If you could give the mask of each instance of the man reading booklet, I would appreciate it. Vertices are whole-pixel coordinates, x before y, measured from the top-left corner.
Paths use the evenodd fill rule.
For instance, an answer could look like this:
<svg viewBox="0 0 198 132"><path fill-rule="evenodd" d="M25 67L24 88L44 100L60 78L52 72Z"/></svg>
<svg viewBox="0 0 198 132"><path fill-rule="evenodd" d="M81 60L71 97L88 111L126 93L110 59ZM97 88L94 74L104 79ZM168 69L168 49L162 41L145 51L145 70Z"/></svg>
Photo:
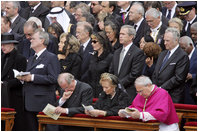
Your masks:
<svg viewBox="0 0 198 132"><path fill-rule="evenodd" d="M142 119L142 121L156 120L160 121L159 131L179 131L179 127L178 124L179 120L173 103L171 98L167 91L152 84L151 80L148 77L144 76L140 76L142 77L137 78L135 82L135 86L138 94L137 95L130 106L128 107L134 110L133 112L129 112L125 110L124 111L123 113L123 109L119 110L118 114L122 117L127 117L129 116L135 119ZM124 113L126 112L127 114Z"/></svg>

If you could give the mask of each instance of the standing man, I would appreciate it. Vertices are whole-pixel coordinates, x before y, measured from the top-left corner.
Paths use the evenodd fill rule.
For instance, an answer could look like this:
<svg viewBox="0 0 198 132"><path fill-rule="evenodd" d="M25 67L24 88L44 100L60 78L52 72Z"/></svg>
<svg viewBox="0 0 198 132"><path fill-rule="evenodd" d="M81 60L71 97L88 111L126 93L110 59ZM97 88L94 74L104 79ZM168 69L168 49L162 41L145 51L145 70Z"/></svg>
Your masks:
<svg viewBox="0 0 198 132"><path fill-rule="evenodd" d="M111 73L117 76L120 82L125 88L127 92L131 98L130 101L131 101L135 98L136 94L136 91L134 86L134 82L137 77L140 76L143 68L145 58L143 52L133 43L134 37L135 39L136 32L133 26L127 25L125 25L121 27L120 34L119 38L120 42L123 46L115 51L114 54L111 67L110 68L110 73Z"/></svg>
<svg viewBox="0 0 198 132"><path fill-rule="evenodd" d="M5 3L6 7L5 9L6 15L6 16L10 18L12 25L11 23L11 28L13 31L13 32L17 33L22 36L23 36L23 26L26 20L20 16L19 16L18 12L20 9L20 5L18 1L8 1Z"/></svg>
<svg viewBox="0 0 198 132"><path fill-rule="evenodd" d="M183 24L184 22L183 32L184 30L184 35L186 35L190 37L191 37L190 30L191 25L195 22L197 22L196 7L197 3L194 1L195 2L190 1L192 2L183 2L177 5L179 8L179 15L183 16L185 20L184 20Z"/></svg>
<svg viewBox="0 0 198 132"><path fill-rule="evenodd" d="M60 72L60 65L58 59L56 55L47 51L46 48L49 42L49 38L48 34L40 29L37 29L34 33L31 40L31 48L35 51L35 55L29 58L26 71L31 73L30 74L23 76L19 78L18 79L25 82L23 89L24 94L25 112L26 123L24 125L28 128L25 130L32 130L37 131L38 129L38 121L36 116L39 112L43 110L45 106L49 103L53 105L55 105L56 98L55 93L58 75Z"/></svg>
<svg viewBox="0 0 198 132"><path fill-rule="evenodd" d="M162 49L163 51L165 48L163 38L163 36L167 27L166 25L162 23L160 15L160 13L157 9L153 8L150 8L147 12L146 10L145 17L148 25L149 26L145 27L145 32L146 34L150 34L150 35L153 39L155 43L157 43Z"/></svg>
<svg viewBox="0 0 198 132"><path fill-rule="evenodd" d="M56 107L55 113L59 114L60 113L65 113L69 116L71 116L78 113L84 113L84 109L82 105L83 104L86 106L91 105L93 96L92 90L91 86L85 83L75 80L74 76L72 74L68 73L63 73L59 75L58 80L59 85L62 89L62 96L59 101L58 107ZM66 128L73 128L75 127L61 126L58 128L61 130L69 130Z"/></svg>
<svg viewBox="0 0 198 132"><path fill-rule="evenodd" d="M80 75L81 73L81 79L79 80L87 82L86 81L85 79L84 81L84 75L85 73L88 69L90 61L90 56L92 55L89 53L93 51L92 42L90 37L92 33L93 29L91 25L87 22L79 22L77 23L76 34L77 38L80 42L81 46L80 47L79 53L83 60L81 66L81 70Z"/></svg>
<svg viewBox="0 0 198 132"><path fill-rule="evenodd" d="M135 2L131 7L129 11L129 20L133 22L135 24L133 24L136 31L136 35L137 34L133 41L134 43L134 45L135 43L137 47L141 47L139 45L139 43L141 39L144 35L144 28L146 24L147 26L146 20L144 18L144 8L142 4L143 3Z"/></svg>
<svg viewBox="0 0 198 132"><path fill-rule="evenodd" d="M16 111L17 112L15 116L15 122L12 130L19 131L25 130L23 128L24 119L23 116L23 105L22 88L23 86L21 82L14 77L14 74L13 69L15 69L19 71L25 71L27 63L26 58L19 54L15 48L16 44L19 42L14 39L14 35L10 33L4 33L2 34L1 35L1 48L2 52L1 57L1 100L1 106L3 107L7 107L14 108Z"/></svg>
<svg viewBox="0 0 198 132"><path fill-rule="evenodd" d="M169 20L175 17L176 17L176 13L177 3L176 1L164 1L162 2L164 6L162 9L162 13L165 17L169 19Z"/></svg>
<svg viewBox="0 0 198 132"><path fill-rule="evenodd" d="M190 65L188 74L186 78L185 87L185 102L183 103L188 104L195 104L195 103L191 96L190 95L190 88L192 84L194 78L195 79L196 79L197 73L197 48L195 47L194 46L192 39L188 36L184 36L179 39L179 44L182 49L187 53L190 61Z"/></svg>
<svg viewBox="0 0 198 132"><path fill-rule="evenodd" d="M167 90L171 97L174 103L184 103L184 85L189 68L189 60L188 56L179 46L179 39L180 35L178 30L174 28L168 28L165 32L164 38L166 50L162 52L161 53L158 58L154 72L152 77L153 83L154 83L158 86Z"/></svg>

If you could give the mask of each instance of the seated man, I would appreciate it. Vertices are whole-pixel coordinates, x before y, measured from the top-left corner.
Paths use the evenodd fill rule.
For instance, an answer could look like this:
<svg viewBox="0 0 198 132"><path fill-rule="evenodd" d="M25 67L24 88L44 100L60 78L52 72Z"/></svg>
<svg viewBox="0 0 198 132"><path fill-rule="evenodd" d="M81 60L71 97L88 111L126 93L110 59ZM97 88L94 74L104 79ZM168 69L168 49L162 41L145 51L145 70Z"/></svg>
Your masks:
<svg viewBox="0 0 198 132"><path fill-rule="evenodd" d="M118 81L118 79L115 75L108 73L104 73L101 75L100 84L101 84L103 88L103 92L100 93L99 98L93 106L94 108L94 110L85 110L85 112L86 114L91 116L96 117L100 115L107 116L117 116L118 114L119 109L124 108L129 105L129 97L125 89L121 87L121 86Z"/></svg>
<svg viewBox="0 0 198 132"><path fill-rule="evenodd" d="M57 114L61 113L65 113L69 116L73 116L75 114L80 113L84 113L84 109L82 106L82 104L86 105L90 105L92 102L93 97L92 92L92 88L88 84L75 80L73 75L69 73L63 73L59 75L58 79L58 83L60 87L64 90L62 94L61 94L62 96L59 101L58 103L59 103L58 107L56 107L55 113ZM68 128L66 125L66 127L62 126L63 127L58 127L62 130L64 130Z"/></svg>
<svg viewBox="0 0 198 132"><path fill-rule="evenodd" d="M140 76L142 77L138 77L135 81L135 86L138 94L137 95L133 101L129 108L132 108L133 112L126 112L127 114L128 115L135 119L142 119L143 121L156 120L160 121L159 130L162 131L179 131L179 127L178 124L179 120L173 103L171 98L167 91L161 88L158 88L156 85L152 84L151 80L148 77L144 76ZM118 113L120 117L126 117L126 116L122 111L124 110L120 109Z"/></svg>

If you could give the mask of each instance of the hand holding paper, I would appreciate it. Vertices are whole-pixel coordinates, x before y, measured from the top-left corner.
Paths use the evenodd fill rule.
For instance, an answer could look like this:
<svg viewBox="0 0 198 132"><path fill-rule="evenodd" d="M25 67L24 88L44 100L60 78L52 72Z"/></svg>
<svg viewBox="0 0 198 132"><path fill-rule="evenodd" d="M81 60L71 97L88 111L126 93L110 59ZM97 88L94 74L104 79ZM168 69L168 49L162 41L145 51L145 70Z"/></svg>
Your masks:
<svg viewBox="0 0 198 132"><path fill-rule="evenodd" d="M55 120L57 120L61 114L62 113L56 114L55 113L56 107L51 105L52 104L47 104L47 105L43 110L44 113Z"/></svg>
<svg viewBox="0 0 198 132"><path fill-rule="evenodd" d="M31 73L29 72L21 72L23 71L19 72L18 70L14 69L13 68L14 76L16 79L17 77L27 75Z"/></svg>

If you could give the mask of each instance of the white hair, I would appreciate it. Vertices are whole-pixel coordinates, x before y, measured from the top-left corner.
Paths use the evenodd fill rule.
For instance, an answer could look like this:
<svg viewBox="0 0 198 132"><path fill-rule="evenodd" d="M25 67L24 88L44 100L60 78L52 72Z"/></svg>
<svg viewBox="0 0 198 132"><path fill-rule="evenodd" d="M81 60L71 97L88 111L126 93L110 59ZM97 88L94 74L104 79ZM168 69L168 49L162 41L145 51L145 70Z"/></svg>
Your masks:
<svg viewBox="0 0 198 132"><path fill-rule="evenodd" d="M26 21L34 21L36 23L38 27L42 28L42 24L41 20L36 17L31 17Z"/></svg>
<svg viewBox="0 0 198 132"><path fill-rule="evenodd" d="M190 46L190 43L194 48L194 45L192 39L188 36L184 36L179 39L179 44L181 41L189 46Z"/></svg>
<svg viewBox="0 0 198 132"><path fill-rule="evenodd" d="M180 38L180 34L178 30L178 29L170 27L166 29L165 33L171 32L173 36L173 37L175 40Z"/></svg>
<svg viewBox="0 0 198 132"><path fill-rule="evenodd" d="M141 85L145 86L149 84L152 84L152 82L149 77L143 75L139 77L135 80L134 84L137 85Z"/></svg>
<svg viewBox="0 0 198 132"><path fill-rule="evenodd" d="M143 17L145 12L144 9L144 8L142 4L143 3L137 2L133 2L135 3L131 6L138 6L137 13L140 13Z"/></svg>
<svg viewBox="0 0 198 132"><path fill-rule="evenodd" d="M160 12L156 9L154 8L150 8L147 12L146 10L145 17L147 16L151 16L155 18L158 18L160 16Z"/></svg>

